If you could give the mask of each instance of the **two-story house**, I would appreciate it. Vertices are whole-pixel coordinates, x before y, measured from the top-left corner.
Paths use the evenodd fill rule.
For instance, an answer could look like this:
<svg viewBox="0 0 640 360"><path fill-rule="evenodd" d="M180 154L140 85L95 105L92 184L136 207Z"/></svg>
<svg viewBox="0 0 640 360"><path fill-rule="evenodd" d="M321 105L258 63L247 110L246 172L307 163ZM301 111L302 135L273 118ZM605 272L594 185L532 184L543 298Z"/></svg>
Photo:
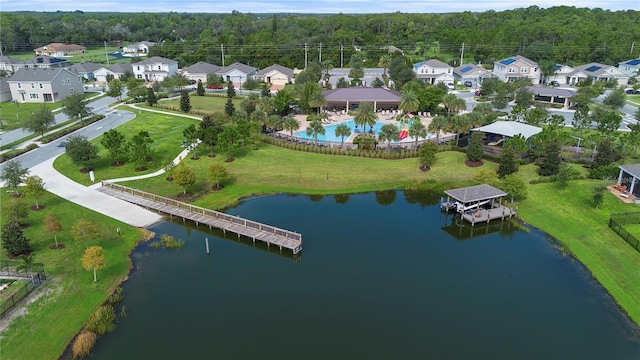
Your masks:
<svg viewBox="0 0 640 360"><path fill-rule="evenodd" d="M180 73L185 76L188 80L192 80L197 82L200 81L204 84L206 84L208 76L211 74L213 74L221 69L221 67L216 65L205 62L199 62L187 67L180 70Z"/></svg>
<svg viewBox="0 0 640 360"><path fill-rule="evenodd" d="M575 67L573 72L568 75L568 82L571 84L575 84L585 80L587 77L591 77L595 81L599 81L606 82L610 80L616 80L618 85L625 85L628 83L629 77L625 72L613 66L593 62L587 64Z"/></svg>
<svg viewBox="0 0 640 360"><path fill-rule="evenodd" d="M453 67L441 61L434 59L429 60L413 64L413 70L417 78L422 79L427 83L434 85L440 82L445 83L453 82L454 78L453 71Z"/></svg>
<svg viewBox="0 0 640 360"><path fill-rule="evenodd" d="M542 73L542 78L543 76L542 83L548 84L554 82L556 82L561 85L565 85L570 84L569 79L571 74L576 70L568 65L559 64L554 65L554 72L550 74L546 74Z"/></svg>
<svg viewBox="0 0 640 360"><path fill-rule="evenodd" d="M266 83L271 85L270 90L273 91L277 91L283 89L287 84L291 84L293 82L294 74L294 70L277 64L275 64L268 67L257 72L253 77L258 80Z"/></svg>
<svg viewBox="0 0 640 360"><path fill-rule="evenodd" d="M166 78L176 75L178 71L178 62L173 60L155 56L133 64L132 65L134 76L138 79L143 79L147 81L157 82L162 81Z"/></svg>
<svg viewBox="0 0 640 360"><path fill-rule="evenodd" d="M99 64L90 62L83 62L81 63L77 63L71 66L70 70L82 76L85 80L91 81L95 79L95 72L103 67Z"/></svg>
<svg viewBox="0 0 640 360"><path fill-rule="evenodd" d="M20 103L30 102L34 103L57 102L61 101L68 95L76 93L85 93L81 76L65 68L60 69L22 69L17 71L11 78L7 79L13 100Z"/></svg>
<svg viewBox="0 0 640 360"><path fill-rule="evenodd" d="M220 76L227 82L232 82L236 88L241 88L242 84L246 82L248 78L256 74L256 68L242 63L236 62L217 71L215 74Z"/></svg>
<svg viewBox="0 0 640 360"><path fill-rule="evenodd" d="M34 51L36 56L43 55L58 57L67 56L71 55L84 53L86 51L86 47L74 44L53 43L34 49Z"/></svg>
<svg viewBox="0 0 640 360"><path fill-rule="evenodd" d="M621 62L619 62L618 69L622 71L628 75L630 77L640 77L640 58L636 59L633 59Z"/></svg>
<svg viewBox="0 0 640 360"><path fill-rule="evenodd" d="M483 80L487 78L494 77L493 73L479 65L470 63L468 64L464 64L460 66L453 69L454 80L455 79L460 83L465 83L470 82L472 86L479 86Z"/></svg>
<svg viewBox="0 0 640 360"><path fill-rule="evenodd" d="M540 80L540 72L537 63L529 59L519 55L514 56L494 62L494 66L493 73L501 80L505 82L512 82L521 78L530 78L533 85L534 84L539 84Z"/></svg>
<svg viewBox="0 0 640 360"><path fill-rule="evenodd" d="M145 56L149 53L149 48L157 44L156 43L147 41L142 41L137 43L131 44L122 48L122 52L124 56Z"/></svg>
<svg viewBox="0 0 640 360"><path fill-rule="evenodd" d="M119 63L106 67L102 67L98 69L93 72L96 82L106 83L109 78L120 79L124 76L127 71L133 74L133 69L132 64L128 63Z"/></svg>

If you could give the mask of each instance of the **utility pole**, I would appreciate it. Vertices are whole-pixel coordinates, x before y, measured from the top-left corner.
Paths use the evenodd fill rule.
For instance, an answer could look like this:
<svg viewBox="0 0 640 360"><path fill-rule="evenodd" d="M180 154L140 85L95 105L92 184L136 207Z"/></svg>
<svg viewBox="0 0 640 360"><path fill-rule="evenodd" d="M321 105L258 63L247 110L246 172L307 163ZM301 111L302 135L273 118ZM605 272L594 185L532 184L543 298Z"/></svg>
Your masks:
<svg viewBox="0 0 640 360"><path fill-rule="evenodd" d="M319 63L322 63L322 44L320 41L319 46Z"/></svg>
<svg viewBox="0 0 640 360"><path fill-rule="evenodd" d="M108 67L110 65L108 52L107 49L107 42L105 41L104 40L105 52L107 63Z"/></svg>
<svg viewBox="0 0 640 360"><path fill-rule="evenodd" d="M307 45L306 41L304 45L305 47L305 59L304 66L305 64L304 69L308 68L307 67Z"/></svg>
<svg viewBox="0 0 640 360"><path fill-rule="evenodd" d="M632 42L630 52L632 55L633 53L635 42ZM1 46L0 48L0 57L1 55Z"/></svg>
<svg viewBox="0 0 640 360"><path fill-rule="evenodd" d="M343 65L343 52L344 48L342 43L340 46L341 53L340 62L340 66L342 69Z"/></svg>
<svg viewBox="0 0 640 360"><path fill-rule="evenodd" d="M224 50L224 45L222 42L221 47L221 53L222 63L222 67L225 67Z"/></svg>
<svg viewBox="0 0 640 360"><path fill-rule="evenodd" d="M461 51L460 64L458 65L462 66L463 62L464 54L465 44L463 41L461 48Z"/></svg>

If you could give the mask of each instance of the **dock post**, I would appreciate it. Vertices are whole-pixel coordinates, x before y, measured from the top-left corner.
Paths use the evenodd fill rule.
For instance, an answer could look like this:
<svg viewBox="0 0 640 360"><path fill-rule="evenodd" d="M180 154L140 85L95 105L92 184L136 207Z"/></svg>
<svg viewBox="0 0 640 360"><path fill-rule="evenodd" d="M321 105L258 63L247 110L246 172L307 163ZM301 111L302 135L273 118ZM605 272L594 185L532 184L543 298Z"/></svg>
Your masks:
<svg viewBox="0 0 640 360"><path fill-rule="evenodd" d="M209 254L209 245L208 238L205 238L206 248L206 253Z"/></svg>

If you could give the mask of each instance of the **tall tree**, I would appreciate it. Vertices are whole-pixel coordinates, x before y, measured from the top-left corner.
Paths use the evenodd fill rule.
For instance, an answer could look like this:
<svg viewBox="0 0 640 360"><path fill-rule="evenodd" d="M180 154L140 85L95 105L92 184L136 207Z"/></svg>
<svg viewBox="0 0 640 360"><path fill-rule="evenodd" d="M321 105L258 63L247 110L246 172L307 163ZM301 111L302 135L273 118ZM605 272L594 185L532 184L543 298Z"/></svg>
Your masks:
<svg viewBox="0 0 640 360"><path fill-rule="evenodd" d="M387 69L391 64L391 56L388 54L384 54L386 55L382 55L379 60L378 65L379 66L383 67L383 75L386 76L387 74Z"/></svg>
<svg viewBox="0 0 640 360"><path fill-rule="evenodd" d="M357 112L354 118L354 121L356 125L362 126L366 132L366 126L372 127L376 124L377 120L377 116L374 110L373 103L366 101L362 101L359 105Z"/></svg>
<svg viewBox="0 0 640 360"><path fill-rule="evenodd" d="M503 178L517 171L517 166L514 149L510 147L502 148L500 164L498 168L497 173L500 178Z"/></svg>
<svg viewBox="0 0 640 360"><path fill-rule="evenodd" d="M345 137L349 137L351 134L351 130L349 126L345 124L338 124L335 129L335 136L341 138L341 147L344 147L344 139Z"/></svg>
<svg viewBox="0 0 640 360"><path fill-rule="evenodd" d="M226 114L230 117L234 116L234 115L236 111L235 107L233 103L232 98L227 98L224 110Z"/></svg>
<svg viewBox="0 0 640 360"><path fill-rule="evenodd" d="M105 95L116 98L116 101L119 101L122 94L122 92L124 88L124 83L118 79L113 79L108 82L108 88Z"/></svg>
<svg viewBox="0 0 640 360"><path fill-rule="evenodd" d="M471 137L468 147L467 152L467 158L471 161L477 162L481 160L484 154L483 147L483 141L485 134L479 131L473 131Z"/></svg>
<svg viewBox="0 0 640 360"><path fill-rule="evenodd" d="M435 163L436 159L436 155L438 151L438 145L432 141L426 141L419 147L419 157L420 165L424 167L430 167Z"/></svg>
<svg viewBox="0 0 640 360"><path fill-rule="evenodd" d="M26 224L29 214L29 207L23 202L21 198L16 198L12 197L2 202L1 212L4 219L8 219L8 221L13 221L18 223L22 225Z"/></svg>
<svg viewBox="0 0 640 360"><path fill-rule="evenodd" d="M394 124L384 124L380 129L378 136L379 140L387 142L387 149L390 153L391 150L390 143L399 139L399 131L398 127Z"/></svg>
<svg viewBox="0 0 640 360"><path fill-rule="evenodd" d="M1 233L2 237L2 247L6 250L8 254L13 256L17 256L21 254L31 251L30 240L26 238L19 223L14 221L9 221L3 225Z"/></svg>
<svg viewBox="0 0 640 360"><path fill-rule="evenodd" d="M97 282L97 271L106 267L103 249L99 246L93 246L86 249L82 258L82 267L86 270L92 270L94 277L94 282Z"/></svg>
<svg viewBox="0 0 640 360"><path fill-rule="evenodd" d="M427 130L424 124L420 121L416 119L414 119L411 124L408 131L408 135L413 138L414 138L415 142L415 147L417 148L418 139L421 138L426 138L427 134Z"/></svg>
<svg viewBox="0 0 640 360"><path fill-rule="evenodd" d="M312 136L316 145L318 144L318 135L323 135L325 134L325 130L322 124L318 119L315 119L309 123L307 128L306 133L308 136Z"/></svg>
<svg viewBox="0 0 640 360"><path fill-rule="evenodd" d="M4 181L6 186L14 189L15 195L20 195L19 190L19 186L29 174L29 169L23 168L21 162L18 160L11 160L5 164L0 175L0 180Z"/></svg>
<svg viewBox="0 0 640 360"><path fill-rule="evenodd" d="M194 171L189 168L181 161L177 168L174 170L173 175L174 183L183 188L183 194L186 194L186 190L188 186L195 184L196 180L196 175Z"/></svg>
<svg viewBox="0 0 640 360"><path fill-rule="evenodd" d="M131 139L128 141L127 146L129 157L133 163L137 164L137 168L141 169L144 163L151 154L151 145L153 141L147 131L142 130L138 133L133 135Z"/></svg>
<svg viewBox="0 0 640 360"><path fill-rule="evenodd" d="M29 116L23 126L25 130L40 134L42 139L45 133L55 124L55 120L54 116L52 112L49 108L43 106L39 108Z"/></svg>
<svg viewBox="0 0 640 360"><path fill-rule="evenodd" d="M542 159L539 166L538 174L542 176L550 176L558 174L560 167L561 163L560 150L560 145L558 141L551 141L543 150L543 154Z"/></svg>
<svg viewBox="0 0 640 360"><path fill-rule="evenodd" d="M284 121L283 125L284 129L290 132L290 136L293 137L293 132L299 129L299 121L292 117L287 117Z"/></svg>
<svg viewBox="0 0 640 360"><path fill-rule="evenodd" d="M78 219L74 224L71 229L71 234L74 240L80 243L84 243L87 249L89 246L89 241L96 240L100 238L102 233L101 224L93 222L83 219Z"/></svg>
<svg viewBox="0 0 640 360"><path fill-rule="evenodd" d="M57 234L63 230L63 228L61 224L56 216L50 213L48 213L43 220L44 224L43 228L45 233L49 234L54 236L55 246L56 248L60 248L57 240Z"/></svg>
<svg viewBox="0 0 640 360"><path fill-rule="evenodd" d="M187 145L187 149L192 152L192 159L196 159L198 157L194 151L198 144L200 133L196 128L195 124L191 124L183 130L184 143Z"/></svg>
<svg viewBox="0 0 640 360"><path fill-rule="evenodd" d="M318 89L314 92L313 92L309 100L309 105L312 107L317 108L318 112L319 115L321 112L322 107L326 106L327 102L322 93L321 89Z"/></svg>
<svg viewBox="0 0 640 360"><path fill-rule="evenodd" d="M42 178L36 175L33 175L26 177L24 182L25 184L25 194L28 196L34 196L36 204L35 208L38 209L40 208L38 200L41 195L45 192L44 185L45 184Z"/></svg>
<svg viewBox="0 0 640 360"><path fill-rule="evenodd" d="M606 105L614 107L619 108L623 107L626 103L626 94L623 87L618 87L612 91L604 98L603 103Z"/></svg>
<svg viewBox="0 0 640 360"><path fill-rule="evenodd" d="M201 80L198 80L197 84L197 88L196 91L197 96L204 96L205 92L205 89L203 84Z"/></svg>
<svg viewBox="0 0 640 360"><path fill-rule="evenodd" d="M439 144L440 142L439 140L440 134L445 128L447 125L447 119L443 116L439 115L435 117L434 117L428 127L429 132L437 134L436 135L436 143Z"/></svg>
<svg viewBox="0 0 640 360"><path fill-rule="evenodd" d="M186 113L190 111L191 109L190 98L189 94L186 90L182 90L181 92L180 101L180 109L181 111Z"/></svg>
<svg viewBox="0 0 640 360"><path fill-rule="evenodd" d="M121 164L121 158L126 154L125 146L126 140L125 135L121 133L115 129L111 129L104 133L100 141L102 146L106 148L115 162L115 164Z"/></svg>
<svg viewBox="0 0 640 360"><path fill-rule="evenodd" d="M88 169L91 162L98 159L98 147L90 142L85 136L79 135L70 136L66 145L66 153L74 164L75 166L80 166L84 169Z"/></svg>
<svg viewBox="0 0 640 360"><path fill-rule="evenodd" d="M590 117L592 122L596 123L596 129L601 136L608 139L612 139L616 134L621 125L622 121L622 117L617 111L611 108L605 107L597 107L592 110Z"/></svg>
<svg viewBox="0 0 640 360"><path fill-rule="evenodd" d="M398 107L402 110L404 114L410 114L418 110L420 106L420 103L417 96L415 92L411 91L403 91L401 94L401 100Z"/></svg>
<svg viewBox="0 0 640 360"><path fill-rule="evenodd" d="M146 101L147 105L153 107L158 101L154 91L153 87L149 87L147 90Z"/></svg>
<svg viewBox="0 0 640 360"><path fill-rule="evenodd" d="M75 93L65 97L62 101L63 111L69 118L77 118L81 120L91 115L91 110L88 106L88 103L83 93Z"/></svg>
<svg viewBox="0 0 640 360"><path fill-rule="evenodd" d="M220 163L212 163L209 167L208 175L208 179L213 183L215 188L220 188L222 182L229 178L229 171L225 166Z"/></svg>

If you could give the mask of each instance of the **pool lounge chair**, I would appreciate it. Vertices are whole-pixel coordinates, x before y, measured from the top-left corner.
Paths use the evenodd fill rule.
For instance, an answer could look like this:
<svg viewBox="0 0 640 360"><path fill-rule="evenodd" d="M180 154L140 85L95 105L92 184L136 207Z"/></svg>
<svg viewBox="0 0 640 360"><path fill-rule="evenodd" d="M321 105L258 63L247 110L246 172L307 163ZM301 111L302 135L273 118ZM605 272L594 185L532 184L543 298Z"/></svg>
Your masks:
<svg viewBox="0 0 640 360"><path fill-rule="evenodd" d="M497 141L488 143L489 146L497 146L503 143L504 142L504 138L498 140Z"/></svg>

